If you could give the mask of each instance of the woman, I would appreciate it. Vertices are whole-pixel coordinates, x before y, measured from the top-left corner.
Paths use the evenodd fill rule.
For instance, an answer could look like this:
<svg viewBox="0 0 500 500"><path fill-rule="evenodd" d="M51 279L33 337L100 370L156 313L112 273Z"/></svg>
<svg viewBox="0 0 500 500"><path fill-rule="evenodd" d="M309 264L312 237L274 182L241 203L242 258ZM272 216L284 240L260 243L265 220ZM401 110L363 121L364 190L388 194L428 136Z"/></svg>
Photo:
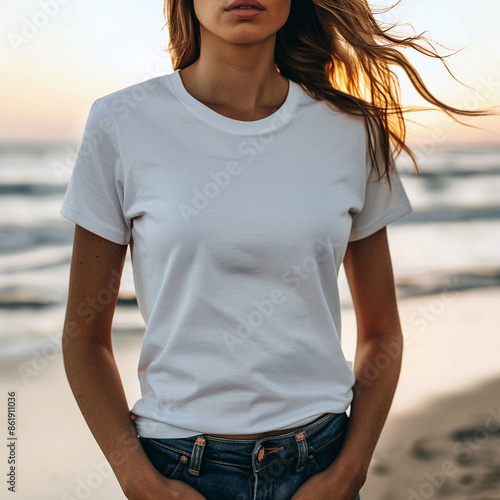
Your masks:
<svg viewBox="0 0 500 500"><path fill-rule="evenodd" d="M403 67L422 96L445 112L473 115L478 113L456 110L435 99L397 48L409 46L432 57L440 57L418 44L418 37L399 40L379 28L365 0L212 0L166 0L174 72L113 93L94 101L61 213L76 224L63 343L65 370L81 411L128 499L241 500L356 500L388 413L400 373L403 342L385 226L413 210L393 164L397 154L405 149L405 130L392 63ZM147 326L139 364L142 398L129 410L112 350L111 327L125 255L130 244L138 304ZM358 338L354 368L345 360L340 345L341 320L336 273L343 261L356 311Z"/></svg>

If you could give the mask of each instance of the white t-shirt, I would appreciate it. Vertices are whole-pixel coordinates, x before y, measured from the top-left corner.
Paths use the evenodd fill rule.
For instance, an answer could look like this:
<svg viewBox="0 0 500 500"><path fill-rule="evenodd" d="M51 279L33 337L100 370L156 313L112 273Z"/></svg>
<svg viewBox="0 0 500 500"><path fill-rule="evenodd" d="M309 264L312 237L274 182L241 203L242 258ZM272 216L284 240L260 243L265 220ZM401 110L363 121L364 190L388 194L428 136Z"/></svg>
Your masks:
<svg viewBox="0 0 500 500"><path fill-rule="evenodd" d="M311 99L299 84L291 82L285 103L272 115L252 122L227 118L201 103L186 91L178 70L98 98L92 106L61 211L64 217L104 238L120 244L130 244L137 301L147 326L138 368L142 396L132 407L139 436L176 439L201 434L252 434L304 425L326 412L343 413L352 401L354 374L340 347L341 315L337 278L348 242L363 238L413 211L397 171L392 176L392 192L385 180L375 184L375 171L369 167L365 127L362 118L335 111L324 102Z"/></svg>

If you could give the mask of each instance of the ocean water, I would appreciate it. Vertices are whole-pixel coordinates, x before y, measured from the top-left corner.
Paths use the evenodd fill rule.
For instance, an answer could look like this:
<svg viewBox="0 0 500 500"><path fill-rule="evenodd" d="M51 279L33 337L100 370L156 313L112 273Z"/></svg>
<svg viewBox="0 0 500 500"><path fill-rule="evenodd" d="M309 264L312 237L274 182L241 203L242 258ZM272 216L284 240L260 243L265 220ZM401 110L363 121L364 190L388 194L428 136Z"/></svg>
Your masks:
<svg viewBox="0 0 500 500"><path fill-rule="evenodd" d="M407 162L401 160L399 170L405 187L414 209L413 213L389 225L388 231L399 298L438 293L446 289L461 289L500 286L500 146L496 147L440 148L421 159L419 177L412 173ZM0 358L12 358L36 351L37 346L47 343L47 339L60 337L64 319L74 225L58 214L71 173L76 147L64 145L0 145ZM122 332L142 334L145 326L135 301L131 262L128 253L114 323L114 333L119 336ZM346 279L342 269L339 280L343 308L352 307Z"/></svg>

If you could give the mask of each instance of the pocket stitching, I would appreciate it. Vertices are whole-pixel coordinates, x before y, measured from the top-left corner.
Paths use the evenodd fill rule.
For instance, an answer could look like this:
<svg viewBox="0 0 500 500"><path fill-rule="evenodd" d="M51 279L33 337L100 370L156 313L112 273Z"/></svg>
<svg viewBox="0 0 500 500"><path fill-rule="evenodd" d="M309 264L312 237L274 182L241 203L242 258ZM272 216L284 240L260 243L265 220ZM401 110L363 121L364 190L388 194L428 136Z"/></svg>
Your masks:
<svg viewBox="0 0 500 500"><path fill-rule="evenodd" d="M336 440L341 436L346 433L346 432L345 428L344 430L340 431L340 433L326 443L322 444L320 447L313 450L312 449L313 454L315 452L321 451L320 450L332 443Z"/></svg>
<svg viewBox="0 0 500 500"><path fill-rule="evenodd" d="M310 463L314 464L318 472L324 472L324 471L319 465L316 459L316 457L315 453L316 453L323 449L327 446L331 444L335 441L347 431L343 430L336 436L328 442L324 444L319 448L315 450L311 449L311 453L314 457L314 461ZM334 461L337 458L335 457Z"/></svg>
<svg viewBox="0 0 500 500"><path fill-rule="evenodd" d="M153 438L143 438L141 439L146 439L151 442L152 442L161 447L177 453L181 455L185 455L189 457L190 458L191 457L191 453L184 451L186 450L181 450L174 447L169 446L157 441Z"/></svg>

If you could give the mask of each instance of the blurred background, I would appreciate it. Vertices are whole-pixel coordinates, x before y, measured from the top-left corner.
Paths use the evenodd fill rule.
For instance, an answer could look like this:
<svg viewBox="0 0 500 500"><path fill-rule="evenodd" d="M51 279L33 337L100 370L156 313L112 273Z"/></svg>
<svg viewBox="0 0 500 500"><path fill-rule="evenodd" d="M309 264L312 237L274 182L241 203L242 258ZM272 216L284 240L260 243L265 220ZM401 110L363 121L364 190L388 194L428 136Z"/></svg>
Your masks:
<svg viewBox="0 0 500 500"><path fill-rule="evenodd" d="M76 1L64 0L2 1L0 61L3 75L0 84L0 291L1 429L6 429L7 390L18 392L18 498L43 500L83 498L104 499L125 498L76 406L63 371L60 342L67 292L73 225L58 214L90 107L95 99L141 81L172 72L166 48L168 41L162 2L138 0ZM466 120L470 127L458 124L439 112L411 113L408 140L419 160L420 176L416 176L407 158L400 158L398 167L415 212L388 227L405 341L404 365L393 406L379 443L362 496L363 500L394 500L442 497L471 500L500 499L500 300L500 116ZM500 3L496 0L403 0L393 9L377 16L382 23L402 23L397 32L427 32L444 54L464 48L447 61L455 76L467 86L456 83L439 62L417 54L407 53L434 94L457 108L476 109L500 105ZM132 270L128 254L114 325L115 352L131 406L140 395L136 372L144 325L135 303ZM356 324L343 268L340 275L343 316L342 340L347 359L354 359ZM418 105L424 103L402 76L402 93L405 104ZM393 2L378 0L373 7L387 7ZM0 456L3 474L7 461Z"/></svg>

